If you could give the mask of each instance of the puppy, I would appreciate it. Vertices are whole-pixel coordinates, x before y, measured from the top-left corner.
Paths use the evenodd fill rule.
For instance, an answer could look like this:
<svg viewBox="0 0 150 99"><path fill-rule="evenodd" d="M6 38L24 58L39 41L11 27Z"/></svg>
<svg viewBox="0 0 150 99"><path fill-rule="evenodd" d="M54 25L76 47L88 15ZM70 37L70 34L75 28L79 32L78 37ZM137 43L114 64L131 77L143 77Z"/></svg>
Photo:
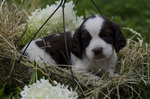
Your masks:
<svg viewBox="0 0 150 99"><path fill-rule="evenodd" d="M115 76L114 71L116 66L117 58L117 54L126 44L126 40L119 27L116 23L111 22L110 20L105 17L101 15L93 15L84 20L80 27L74 32L73 31L69 32L66 33L67 43L69 55L73 68L72 68L74 72L85 75L90 75L95 79L96 79L100 78L95 75L94 74L98 72L101 69L107 72L112 76ZM67 58L66 47L65 49L64 33L60 33L56 34L37 39L31 42L31 43L25 53L25 55L31 59L32 61L36 61L41 65L45 64L48 65L52 65L50 64L57 65L65 65L68 63ZM23 52L26 46L22 49L21 53L22 52Z"/></svg>

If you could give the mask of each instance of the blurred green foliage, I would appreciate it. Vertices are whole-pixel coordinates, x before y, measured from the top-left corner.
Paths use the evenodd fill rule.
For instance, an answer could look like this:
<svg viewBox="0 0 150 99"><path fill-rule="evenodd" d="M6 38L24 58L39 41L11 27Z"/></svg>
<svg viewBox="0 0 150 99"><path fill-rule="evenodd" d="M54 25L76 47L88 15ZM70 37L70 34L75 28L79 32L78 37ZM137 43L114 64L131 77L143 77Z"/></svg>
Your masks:
<svg viewBox="0 0 150 99"><path fill-rule="evenodd" d="M150 42L150 35L149 31L150 25L150 0L93 0L97 5L103 14L103 15L107 17L114 22L118 23L121 27L127 27L132 28L136 31L142 34L143 37L145 38L144 41L149 42ZM79 15L83 15L86 17L87 13L88 15L97 14L99 13L92 3L91 0L79 0L78 4L77 4L76 8L78 12L76 13ZM41 0L39 4L40 4L40 7L45 7L48 3L49 5L55 2L57 0ZM123 30L123 32L126 36L127 37L131 36L132 34L125 30ZM76 1L77 0L73 0L75 4ZM69 1L71 0L66 0Z"/></svg>
<svg viewBox="0 0 150 99"><path fill-rule="evenodd" d="M121 27L127 27L132 28L136 31L140 33L145 39L143 40L149 43L150 43L150 35L149 31L150 25L150 0L93 0L96 4L103 14L103 15L107 17L114 22L118 23ZM92 3L91 0L79 0L79 1L76 7L77 13L79 16L82 15L85 17L88 15L98 14L99 13ZM61 1L59 0L39 0L40 2L38 7L43 8L47 6L45 5L50 5L54 3L56 1ZM27 6L31 6L28 4L33 0L12 0L20 3L23 1L28 2ZM131 36L132 34L126 30L123 30L123 32L126 36L127 38ZM78 0L73 0L75 4L75 2ZM67 0L67 2L70 1L72 0ZM12 1L10 0L5 0L8 1Z"/></svg>

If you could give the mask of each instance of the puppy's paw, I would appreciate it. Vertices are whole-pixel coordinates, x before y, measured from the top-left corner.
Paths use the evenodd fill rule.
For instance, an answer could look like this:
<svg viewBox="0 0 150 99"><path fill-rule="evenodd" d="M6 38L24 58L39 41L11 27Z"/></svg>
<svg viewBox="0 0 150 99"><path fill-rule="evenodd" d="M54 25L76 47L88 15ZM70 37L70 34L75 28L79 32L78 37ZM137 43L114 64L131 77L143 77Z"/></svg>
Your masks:
<svg viewBox="0 0 150 99"><path fill-rule="evenodd" d="M117 77L115 78L119 77L119 74L115 73L109 74L110 77Z"/></svg>
<svg viewBox="0 0 150 99"><path fill-rule="evenodd" d="M120 75L116 73L115 72L113 76L116 77L118 77Z"/></svg>
<svg viewBox="0 0 150 99"><path fill-rule="evenodd" d="M114 69L109 69L111 70L108 70L110 78L111 77L118 77L120 75L116 73L114 73Z"/></svg>
<svg viewBox="0 0 150 99"><path fill-rule="evenodd" d="M95 75L92 75L91 78L91 80L95 80L97 81L101 78Z"/></svg>
<svg viewBox="0 0 150 99"><path fill-rule="evenodd" d="M97 81L101 78L100 77L94 74L90 73L84 73L81 75L87 76L89 80Z"/></svg>

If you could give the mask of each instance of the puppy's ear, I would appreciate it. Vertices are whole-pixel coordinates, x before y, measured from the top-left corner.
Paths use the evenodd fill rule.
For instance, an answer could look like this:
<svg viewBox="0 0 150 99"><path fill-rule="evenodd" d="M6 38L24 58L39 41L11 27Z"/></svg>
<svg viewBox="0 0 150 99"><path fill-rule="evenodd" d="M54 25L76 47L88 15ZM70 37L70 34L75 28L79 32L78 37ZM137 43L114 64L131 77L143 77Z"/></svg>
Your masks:
<svg viewBox="0 0 150 99"><path fill-rule="evenodd" d="M126 45L126 40L120 29L119 25L115 23L114 24L113 28L114 30L114 46L117 53Z"/></svg>
<svg viewBox="0 0 150 99"><path fill-rule="evenodd" d="M82 53L81 40L81 29L80 28L76 30L72 39L70 43L70 49L73 54L77 57L81 59L82 59Z"/></svg>

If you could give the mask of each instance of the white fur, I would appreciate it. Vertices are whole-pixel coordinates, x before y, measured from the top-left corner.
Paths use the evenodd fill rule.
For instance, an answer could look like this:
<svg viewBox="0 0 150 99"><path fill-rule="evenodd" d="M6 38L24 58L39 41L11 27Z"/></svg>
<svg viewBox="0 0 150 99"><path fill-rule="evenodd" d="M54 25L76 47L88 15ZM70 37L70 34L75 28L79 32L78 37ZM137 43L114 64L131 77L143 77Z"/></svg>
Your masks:
<svg viewBox="0 0 150 99"><path fill-rule="evenodd" d="M54 37L59 36L60 36L59 32L58 34L55 34Z"/></svg>
<svg viewBox="0 0 150 99"><path fill-rule="evenodd" d="M96 16L96 17L88 19L84 24L86 30L90 33L91 33L92 37L95 36L97 36L97 33L99 33L101 28L102 28L102 25L104 21L105 20L97 15Z"/></svg>
<svg viewBox="0 0 150 99"><path fill-rule="evenodd" d="M35 60L37 62L42 66L44 66L44 64L48 65L52 64L51 65L53 64L54 66L56 63L49 54L47 54L44 50L44 49L39 48L35 43L36 41L40 41L43 39L39 39L32 41L26 51L26 54L27 52L29 56L28 56L33 62ZM23 52L27 45L21 50L21 54ZM50 48L50 45L49 46Z"/></svg>
<svg viewBox="0 0 150 99"><path fill-rule="evenodd" d="M73 31L71 31L71 36L70 34L71 38L73 37L75 32Z"/></svg>

